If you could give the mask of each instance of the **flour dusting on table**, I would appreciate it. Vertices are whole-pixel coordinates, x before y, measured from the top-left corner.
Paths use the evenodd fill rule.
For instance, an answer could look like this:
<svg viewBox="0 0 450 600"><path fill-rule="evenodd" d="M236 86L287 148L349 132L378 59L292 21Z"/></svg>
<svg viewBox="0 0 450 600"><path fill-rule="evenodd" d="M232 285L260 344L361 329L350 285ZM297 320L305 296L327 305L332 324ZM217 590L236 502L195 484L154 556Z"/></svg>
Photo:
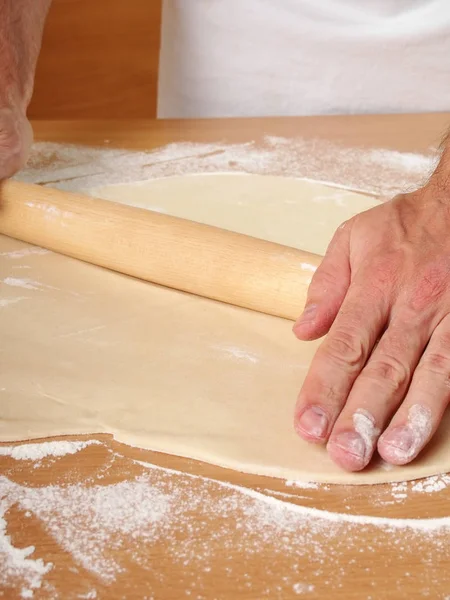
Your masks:
<svg viewBox="0 0 450 600"><path fill-rule="evenodd" d="M159 467L143 462L133 461L143 469L138 476L114 483L104 483L101 475L94 480L37 487L16 483L6 476L0 476L0 585L5 589L20 589L23 598L32 598L38 589L46 590L46 597L52 597L49 575L55 567L42 553L42 548L17 548L7 533L8 514L11 509L20 511L25 528L27 519L37 519L44 531L70 556L77 568L91 574L103 585L110 585L125 572L123 563L133 562L154 577L151 547L165 542L173 569L187 573L186 595L202 598L201 592L204 579L238 576L226 561L217 561L218 553L225 556L239 555L244 564L256 556L263 556L266 546L277 540L275 564L266 566L267 590L262 596L273 597L287 589L298 595L308 595L315 590L314 582L321 574L325 565L332 566L335 577L328 585L331 594L333 587L341 587L352 572L351 562L342 557L347 553L362 553L366 571L370 577L371 556L382 548L395 549L397 561L407 563L418 542L423 549L420 561L433 571L446 556L450 522L450 516L437 519L397 519L329 512L284 501L256 491L228 483ZM63 441L1 446L1 455L16 460L36 460L43 465L47 459L59 458L79 452L91 444L103 445L97 440L70 442ZM450 485L450 476L441 476L417 482L392 484L392 496L408 489L420 493L441 489L443 484ZM294 486L310 489L313 485L303 482L285 482L288 489ZM310 566L310 581L305 580L305 560ZM95 597L92 589L75 597ZM109 450L112 462L121 456ZM428 591L425 583L418 583L418 590ZM249 575L248 590L255 584Z"/></svg>
<svg viewBox="0 0 450 600"><path fill-rule="evenodd" d="M238 144L181 142L171 144L152 151L136 151L106 148L98 148L42 142L34 144L27 167L15 177L22 181L36 183L73 191L89 192L93 188L110 184L143 181L148 179L195 173L237 172L287 176L308 179L338 187L384 196L390 196L415 187L423 183L431 173L437 160L436 152L432 150L426 155L399 152L383 149L346 148L324 140L266 136L261 143L251 142Z"/></svg>
<svg viewBox="0 0 450 600"><path fill-rule="evenodd" d="M9 456L16 460L25 460L38 461L50 457L59 457L74 454L90 445L101 444L96 440L89 440L85 441L59 441L32 443L10 446L0 445L0 456Z"/></svg>

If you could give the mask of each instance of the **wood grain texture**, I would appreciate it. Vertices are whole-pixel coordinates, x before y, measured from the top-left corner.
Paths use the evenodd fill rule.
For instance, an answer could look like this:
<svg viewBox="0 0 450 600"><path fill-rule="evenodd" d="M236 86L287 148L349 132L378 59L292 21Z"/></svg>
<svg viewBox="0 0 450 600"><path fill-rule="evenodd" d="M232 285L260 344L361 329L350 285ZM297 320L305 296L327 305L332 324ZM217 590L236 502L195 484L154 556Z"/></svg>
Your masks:
<svg viewBox="0 0 450 600"><path fill-rule="evenodd" d="M288 138L295 138L328 140L343 147L362 148L380 148L408 152L425 152L438 147L450 124L450 112L429 114L299 117L245 118L222 119L154 120L150 119L90 120L62 121L40 120L33 123L36 141L47 141L95 146L122 147L139 150L151 150L169 143L188 142L217 142L237 143L254 141L260 145L266 136L280 136Z"/></svg>
<svg viewBox="0 0 450 600"><path fill-rule="evenodd" d="M79 538L85 537L86 550L75 556L56 542L37 515L16 505L7 513L8 532L15 547L36 546L33 556L55 565L46 580L51 584L34 591L34 600L93 598L97 600L154 598L158 600L178 600L191 597L206 600L260 600L264 598L290 600L305 598L312 600L407 600L424 597L443 600L450 589L449 559L444 540L443 552L433 554L433 537L417 536L408 531L396 537L395 532L377 532L366 526L334 531L314 531L318 524L312 519L310 534L306 526L297 539L289 540L289 526L283 537L267 536L255 544L255 527L237 518L241 501L236 498L227 515L219 510L206 516L198 504L219 505L227 493L216 482L231 483L285 503L338 513L392 518L423 518L448 516L449 488L431 495L406 493L394 502L391 485L365 486L327 486L316 489L297 489L286 486L284 481L265 477L251 476L183 458L132 448L116 442L108 435L59 437L74 441L98 439L102 444L89 446L77 454L45 459L37 463L0 456L0 473L25 489L44 490L49 486L83 486L87 491L98 486L102 488L147 477L150 488L159 489L160 476L157 470L149 470L141 463L148 463L174 470L164 475L165 486L179 494L188 486L190 499L199 498L199 503L192 503L183 528L174 516L173 527L156 543L150 539L146 542L122 533L120 550L108 548L108 535L103 539L89 534L92 515L87 512ZM81 556L113 557L116 566L114 578L107 583L90 570L90 561L80 561ZM4 590L7 600L21 600L21 588ZM186 540L193 551L191 558L186 558L181 551ZM303 583L304 587L294 587L293 582ZM425 559L431 553L431 562Z"/></svg>
<svg viewBox="0 0 450 600"><path fill-rule="evenodd" d="M203 572L197 562L185 564L177 559L177 549L166 540L156 546L149 543L146 549L154 569L148 570L129 558L136 550L136 541L124 538L117 560L123 570L111 584L104 584L52 538L36 516L26 517L23 510L15 507L7 514L7 532L16 547L36 546L34 556L53 562L54 568L48 577L54 590L36 590L33 598L80 598L94 588L99 599L152 597L159 600L187 598L259 600L263 598L371 600L403 600L420 597L445 598L450 592L450 562L447 543L440 554L432 554L432 537L425 539L413 534L396 546L388 534L374 545L373 531L363 528L330 536L319 532L316 536L318 555L314 558L306 553L300 558L289 552L281 553L282 541L278 536L269 537L250 558L243 550L251 541L248 529L237 529L232 511L227 521L213 518L204 527L200 509L193 506L189 523L195 533L190 538L210 559L211 572ZM45 461L36 469L33 463L0 456L0 473L15 483L34 489L43 488L49 484L91 486L133 481L144 472L136 460L145 461L181 472L239 485L294 504L335 512L396 518L424 518L449 516L450 487L433 494L414 494L409 489L393 496L390 485L350 487L336 485L317 489L287 488L283 481L244 474L189 460L135 449L118 444L106 436L99 436L103 445L90 446L81 453ZM436 143L450 121L450 114L424 115L187 121L74 121L33 123L39 141L82 143L94 146L111 146L138 149L153 149L179 140L194 141L260 142L265 134L310 139L329 139L343 147L387 148L421 153ZM220 490L209 492L205 481L191 480L192 493L204 499L211 492L213 501L219 502L223 496ZM295 567L298 581L314 586L310 592L298 593L283 578ZM220 545L220 534L228 526L234 536L228 546ZM5 598L21 598L21 586L4 591ZM181 485L182 475L172 472L170 482L175 489ZM298 548L308 548L308 535L297 539ZM354 542L346 546L345 534ZM180 544L185 538L179 533Z"/></svg>
<svg viewBox="0 0 450 600"><path fill-rule="evenodd" d="M28 111L29 117L35 119L58 118L151 118L156 116L157 85L159 58L161 14L162 0L53 0L44 33L43 44L37 68L34 95Z"/></svg>
<svg viewBox="0 0 450 600"><path fill-rule="evenodd" d="M320 257L310 253L215 227L160 213L91 197L9 180L2 183L0 190L0 233L93 264L164 286L275 316L295 321L304 305L311 276L311 269L302 269L301 264L317 267L320 263Z"/></svg>

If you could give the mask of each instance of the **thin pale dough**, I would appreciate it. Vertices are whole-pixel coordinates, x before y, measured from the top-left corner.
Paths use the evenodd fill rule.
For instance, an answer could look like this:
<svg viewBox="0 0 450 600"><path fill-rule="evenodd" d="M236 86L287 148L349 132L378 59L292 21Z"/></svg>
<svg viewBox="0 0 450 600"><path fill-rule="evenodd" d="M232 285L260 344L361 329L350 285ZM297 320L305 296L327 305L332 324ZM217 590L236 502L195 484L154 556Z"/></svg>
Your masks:
<svg viewBox="0 0 450 600"><path fill-rule="evenodd" d="M329 459L324 448L307 444L297 437L292 428L293 405L317 343L304 344L293 339L290 322L164 289L51 253L33 253L31 246L0 236L0 441L12 441L56 435L108 432L124 443L190 457L247 472L294 479L357 484L410 479L446 471L450 468L450 415L427 452L410 466L393 469L381 464L359 474L341 472ZM210 175L172 178L100 191L101 195L189 217L323 253L331 235L340 222L377 202L356 194L298 180L256 176Z"/></svg>
<svg viewBox="0 0 450 600"><path fill-rule="evenodd" d="M192 220L323 255L337 227L344 221L379 203L375 198L309 181L290 177L250 175L242 173L226 174L211 173L198 175L180 176L128 184L121 184L93 189L91 195Z"/></svg>

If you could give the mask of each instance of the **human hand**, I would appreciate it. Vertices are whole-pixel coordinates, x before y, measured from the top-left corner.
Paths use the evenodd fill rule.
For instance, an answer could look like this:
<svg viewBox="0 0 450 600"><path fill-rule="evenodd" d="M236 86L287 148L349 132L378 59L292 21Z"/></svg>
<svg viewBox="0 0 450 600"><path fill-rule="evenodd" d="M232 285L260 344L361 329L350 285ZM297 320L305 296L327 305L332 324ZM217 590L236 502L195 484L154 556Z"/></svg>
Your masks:
<svg viewBox="0 0 450 600"><path fill-rule="evenodd" d="M11 108L0 108L0 180L14 175L26 162L32 141L32 129L24 111L18 108Z"/></svg>
<svg viewBox="0 0 450 600"><path fill-rule="evenodd" d="M313 360L296 405L295 428L299 435L310 442L327 443L328 453L337 464L350 471L361 470L368 464L375 450L389 463L403 465L413 460L430 440L439 424L450 399L450 190L447 186L448 177L437 171L428 184L416 192L403 195L354 217L338 229L323 261L312 280L305 311L294 326L295 335L302 340L316 339L329 332Z"/></svg>

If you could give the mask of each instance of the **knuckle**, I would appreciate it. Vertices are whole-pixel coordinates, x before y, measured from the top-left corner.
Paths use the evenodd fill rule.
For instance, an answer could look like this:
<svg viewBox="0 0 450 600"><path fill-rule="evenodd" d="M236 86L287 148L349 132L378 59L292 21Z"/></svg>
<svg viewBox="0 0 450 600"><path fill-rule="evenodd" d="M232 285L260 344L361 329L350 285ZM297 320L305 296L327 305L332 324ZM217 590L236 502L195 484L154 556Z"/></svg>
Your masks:
<svg viewBox="0 0 450 600"><path fill-rule="evenodd" d="M336 285L337 281L337 275L332 273L330 270L322 267L319 267L313 277L311 285L324 291L331 289Z"/></svg>
<svg viewBox="0 0 450 600"><path fill-rule="evenodd" d="M350 220L346 220L342 222L341 222L339 226L337 228L334 235L335 238L339 238L346 228L347 230L350 224Z"/></svg>
<svg viewBox="0 0 450 600"><path fill-rule="evenodd" d="M373 286L381 290L384 295L387 289L391 288L397 279L398 277L399 267L402 263L404 257L397 251L390 251L392 252L385 253L378 258L374 258L371 267L371 275L370 280Z"/></svg>
<svg viewBox="0 0 450 600"><path fill-rule="evenodd" d="M333 410L337 407L340 408L342 404L342 400L343 394L340 386L331 384L324 379L319 379L318 385L314 386L314 390L302 390L300 395L301 401L299 404L303 407L309 404L318 404Z"/></svg>
<svg viewBox="0 0 450 600"><path fill-rule="evenodd" d="M439 335L438 344L440 351L448 356L450 356L450 331L446 332L444 332Z"/></svg>
<svg viewBox="0 0 450 600"><path fill-rule="evenodd" d="M398 280L401 263L400 259L393 253L383 253L381 256L371 255L364 267L358 274L358 276L353 282L354 287L358 289L359 293L363 296L375 302L384 302L388 295L389 296Z"/></svg>
<svg viewBox="0 0 450 600"><path fill-rule="evenodd" d="M448 273L438 266L429 266L414 283L410 292L409 307L415 312L421 312L437 301L442 297L448 287Z"/></svg>
<svg viewBox="0 0 450 600"><path fill-rule="evenodd" d="M353 369L360 368L365 361L366 353L362 341L361 336L354 332L347 330L341 329L329 335L324 343L323 350L327 358L344 367Z"/></svg>
<svg viewBox="0 0 450 600"><path fill-rule="evenodd" d="M420 369L426 371L430 373L436 374L450 379L450 357L449 353L441 351L427 351L424 355L420 365Z"/></svg>
<svg viewBox="0 0 450 600"><path fill-rule="evenodd" d="M339 225L335 231L332 239L329 245L329 250L335 244L340 242L344 235L347 235L348 229L352 227L355 221L355 217L353 217L344 221Z"/></svg>
<svg viewBox="0 0 450 600"><path fill-rule="evenodd" d="M432 375L437 376L441 381L443 380L446 386L450 388L450 332L445 332L437 336L437 340L433 339L429 347L425 352L418 366L417 371L426 375Z"/></svg>
<svg viewBox="0 0 450 600"><path fill-rule="evenodd" d="M342 395L339 389L326 385L323 389L323 397L327 404L330 405L340 404L340 402Z"/></svg>
<svg viewBox="0 0 450 600"><path fill-rule="evenodd" d="M398 359L391 356L384 356L380 358L370 360L362 374L365 377L381 381L386 385L390 386L395 391L399 391L405 388L409 382L411 377L411 369Z"/></svg>
<svg viewBox="0 0 450 600"><path fill-rule="evenodd" d="M336 231L338 232L342 232L343 230L348 228L352 226L355 221L355 217L352 217L342 222L341 223L338 227Z"/></svg>

